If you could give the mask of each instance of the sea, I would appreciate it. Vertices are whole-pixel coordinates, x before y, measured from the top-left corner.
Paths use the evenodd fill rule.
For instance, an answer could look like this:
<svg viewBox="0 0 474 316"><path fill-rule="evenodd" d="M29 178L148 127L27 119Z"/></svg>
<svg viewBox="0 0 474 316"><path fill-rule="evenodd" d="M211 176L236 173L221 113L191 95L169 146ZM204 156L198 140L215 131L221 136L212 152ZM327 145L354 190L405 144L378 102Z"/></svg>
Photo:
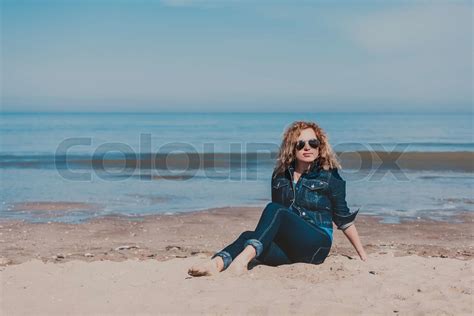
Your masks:
<svg viewBox="0 0 474 316"><path fill-rule="evenodd" d="M346 180L346 199L350 210L360 209L359 214L380 216L384 222L397 223L403 220L426 218L436 220L456 221L460 213L474 211L473 178L473 117L470 113L113 113L1 113L0 118L0 173L1 179L0 220L22 220L34 222L55 222L78 223L102 216L128 216L132 218L152 214L172 214L224 207L264 207L271 199L270 179L284 130L295 120L314 121L324 129L334 150L342 162L341 176ZM359 163L344 163L346 156L357 156L359 152L388 153L393 161L376 165L361 158Z"/></svg>

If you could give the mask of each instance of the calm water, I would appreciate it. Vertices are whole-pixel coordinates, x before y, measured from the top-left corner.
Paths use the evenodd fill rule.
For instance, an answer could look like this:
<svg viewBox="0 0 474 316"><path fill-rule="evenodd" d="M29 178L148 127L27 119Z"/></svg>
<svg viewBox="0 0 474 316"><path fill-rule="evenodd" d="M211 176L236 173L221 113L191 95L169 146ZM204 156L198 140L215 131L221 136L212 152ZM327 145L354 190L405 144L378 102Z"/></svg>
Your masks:
<svg viewBox="0 0 474 316"><path fill-rule="evenodd" d="M91 179L72 179L56 168L55 154L58 150L77 160L85 159L111 149L103 158L115 161L126 153L207 152L225 153L268 152L278 149L284 128L294 120L312 120L318 122L326 131L335 150L339 152L362 150L398 150L422 152L474 152L472 116L465 114L321 114L310 113L290 114L232 114L4 114L0 115L1 148L0 152L1 192L1 204L0 217L26 219L34 221L67 221L74 222L97 216L116 213L128 215L179 212L225 206L264 206L270 198L270 179L273 163L273 158L249 159L241 166L193 170L191 178L185 180L173 179L143 179L138 176L144 172L140 169L123 169L121 164L107 170L106 176L94 169L78 167L71 172L87 173ZM347 181L347 201L351 208L361 208L361 213L383 215L387 220L396 221L401 217L415 217L419 216L444 219L461 211L473 211L473 178L471 172L441 170L398 170L386 171L366 170L362 171L346 169L342 174ZM159 175L177 175L180 170L165 170Z"/></svg>

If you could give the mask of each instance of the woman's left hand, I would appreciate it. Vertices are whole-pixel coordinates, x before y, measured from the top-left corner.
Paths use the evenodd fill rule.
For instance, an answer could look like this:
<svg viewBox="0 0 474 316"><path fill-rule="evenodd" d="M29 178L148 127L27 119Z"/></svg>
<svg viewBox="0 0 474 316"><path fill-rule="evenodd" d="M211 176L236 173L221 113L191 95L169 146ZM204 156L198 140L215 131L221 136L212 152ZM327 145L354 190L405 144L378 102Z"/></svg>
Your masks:
<svg viewBox="0 0 474 316"><path fill-rule="evenodd" d="M360 240L355 224L352 224L347 228L343 230L343 232L350 241L359 255L360 259L365 262L366 260L367 262L367 256Z"/></svg>
<svg viewBox="0 0 474 316"><path fill-rule="evenodd" d="M365 262L366 262L368 258L365 252L365 250L363 253L359 254L360 259Z"/></svg>

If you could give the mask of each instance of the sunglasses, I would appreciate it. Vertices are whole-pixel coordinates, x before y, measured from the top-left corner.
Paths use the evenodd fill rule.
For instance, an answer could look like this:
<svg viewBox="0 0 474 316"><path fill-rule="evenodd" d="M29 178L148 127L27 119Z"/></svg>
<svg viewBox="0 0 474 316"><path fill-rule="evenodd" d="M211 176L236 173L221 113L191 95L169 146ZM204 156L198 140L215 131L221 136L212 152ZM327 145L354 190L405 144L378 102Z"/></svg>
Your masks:
<svg viewBox="0 0 474 316"><path fill-rule="evenodd" d="M315 138L307 141L310 147L314 148L315 149L319 147L320 143L321 142L317 139ZM305 147L306 141L302 140L299 140L296 144L296 149L299 150L303 149Z"/></svg>

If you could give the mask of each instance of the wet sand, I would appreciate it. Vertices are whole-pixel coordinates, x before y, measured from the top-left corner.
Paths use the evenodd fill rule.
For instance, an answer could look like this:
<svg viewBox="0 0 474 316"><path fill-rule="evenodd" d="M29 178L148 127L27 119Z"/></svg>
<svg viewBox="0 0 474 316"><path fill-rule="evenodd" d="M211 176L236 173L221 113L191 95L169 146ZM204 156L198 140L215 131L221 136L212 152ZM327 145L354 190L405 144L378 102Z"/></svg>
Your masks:
<svg viewBox="0 0 474 316"><path fill-rule="evenodd" d="M4 220L0 222L0 278L2 283L1 310L7 315L42 314L213 314L320 314L401 314L467 315L473 312L472 280L474 247L472 225L474 217L470 214L459 214L456 218L459 222L440 222L422 219L394 224L381 223L379 218L361 215L357 219L357 227L369 257L368 262L361 262L349 242L340 231L335 230L333 247L329 256L322 265L296 264L272 267L251 263L249 272L240 277L226 275L225 271L213 277L189 277L186 270L196 262L202 262L236 238L243 230L254 230L262 208L237 207L216 209L175 215L155 215L139 217L110 216L79 224L49 223L32 223Z"/></svg>

